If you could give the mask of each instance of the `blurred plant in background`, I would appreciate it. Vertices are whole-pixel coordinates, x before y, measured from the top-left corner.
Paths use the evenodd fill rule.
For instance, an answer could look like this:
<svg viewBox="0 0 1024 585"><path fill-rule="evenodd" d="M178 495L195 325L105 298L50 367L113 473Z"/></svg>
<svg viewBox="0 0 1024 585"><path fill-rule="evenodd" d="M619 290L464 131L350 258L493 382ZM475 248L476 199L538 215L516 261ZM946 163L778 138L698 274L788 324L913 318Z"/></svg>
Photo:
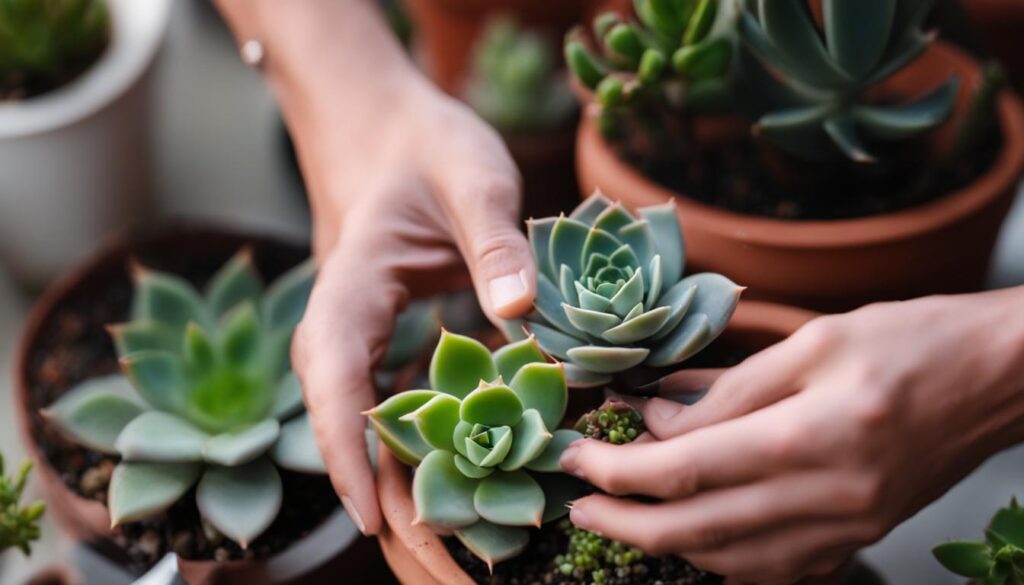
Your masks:
<svg viewBox="0 0 1024 585"><path fill-rule="evenodd" d="M111 31L110 17L105 0L2 0L0 4L0 100L28 98L54 89L72 80L93 64L109 43Z"/></svg>
<svg viewBox="0 0 1024 585"><path fill-rule="evenodd" d="M27 556L31 551L31 543L39 538L40 534L38 523L45 510L45 506L41 501L23 507L20 503L32 466L30 462L24 462L15 476L5 476L4 458L0 453L0 554L11 548L18 548Z"/></svg>

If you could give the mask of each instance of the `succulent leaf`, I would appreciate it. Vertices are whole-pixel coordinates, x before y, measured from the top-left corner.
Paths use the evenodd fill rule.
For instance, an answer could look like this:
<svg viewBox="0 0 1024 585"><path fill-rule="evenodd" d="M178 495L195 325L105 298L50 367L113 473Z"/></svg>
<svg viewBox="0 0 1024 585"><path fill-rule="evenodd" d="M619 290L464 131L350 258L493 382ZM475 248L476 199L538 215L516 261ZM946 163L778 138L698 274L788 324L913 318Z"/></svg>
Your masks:
<svg viewBox="0 0 1024 585"><path fill-rule="evenodd" d="M316 275L316 266L312 258L286 272L271 284L262 300L261 310L263 322L269 330L294 330L300 321L305 311L308 299L311 292Z"/></svg>
<svg viewBox="0 0 1024 585"><path fill-rule="evenodd" d="M56 402L41 412L43 418L69 440L103 453L113 454L117 452L115 445L118 436L124 427L145 411L145 406L138 398L127 379L119 374L85 381L66 393Z"/></svg>
<svg viewBox="0 0 1024 585"><path fill-rule="evenodd" d="M993 516L988 529L993 533L997 534L1002 542L1019 548L1024 549L1024 510L1015 504L1016 500L1010 506L1001 509Z"/></svg>
<svg viewBox="0 0 1024 585"><path fill-rule="evenodd" d="M876 137L887 139L900 139L910 137L935 126L946 119L953 106L959 86L959 78L954 76L924 97L914 102L893 106L861 106L854 108L852 112L857 125Z"/></svg>
<svg viewBox="0 0 1024 585"><path fill-rule="evenodd" d="M558 218L545 218L539 220L531 219L526 222L527 226L528 240L530 244L535 258L544 260L537 262L537 270L543 275L552 280L558 279L558 275L554 271L553 266L549 260L549 245L552 231Z"/></svg>
<svg viewBox="0 0 1024 585"><path fill-rule="evenodd" d="M281 428L279 422L275 419L267 419L259 423L237 430L220 434L209 439L203 448L203 457L207 462L228 467L243 465L266 453L279 439Z"/></svg>
<svg viewBox="0 0 1024 585"><path fill-rule="evenodd" d="M211 317L201 297L191 284L179 277L138 267L135 271L135 291L132 310L133 320L140 321L152 321L162 323L176 331L182 331L190 321L208 325L211 321Z"/></svg>
<svg viewBox="0 0 1024 585"><path fill-rule="evenodd" d="M206 298L213 318L218 319L230 310L243 302L257 303L263 292L263 283L253 263L252 251L246 248L239 252L231 259L213 276L206 289Z"/></svg>
<svg viewBox="0 0 1024 585"><path fill-rule="evenodd" d="M300 381L293 371L289 371L283 376L278 384L276 395L272 411L272 415L279 420L284 420L290 418L305 409Z"/></svg>
<svg viewBox="0 0 1024 585"><path fill-rule="evenodd" d="M413 422L400 420L402 417L414 411L440 393L430 390L415 390L405 392L391 397L367 413L382 442L402 461L410 465L415 465L432 450L431 446L425 441Z"/></svg>
<svg viewBox="0 0 1024 585"><path fill-rule="evenodd" d="M204 467L198 463L122 463L116 466L110 480L108 499L108 506L114 526L148 517L167 509L183 496L195 483Z"/></svg>
<svg viewBox="0 0 1024 585"><path fill-rule="evenodd" d="M455 465L462 474L471 479L481 479L493 473L497 469L494 467L482 467L475 464L461 454L456 454L454 460Z"/></svg>
<svg viewBox="0 0 1024 585"><path fill-rule="evenodd" d="M430 364L429 373L431 387L461 399L465 397L479 386L481 381L492 382L497 378L498 373L490 352L483 344L470 338L443 331L439 342Z"/></svg>
<svg viewBox="0 0 1024 585"><path fill-rule="evenodd" d="M526 464L526 468L532 471L547 473L557 473L561 471L559 460L562 454L569 445L575 441L583 438L582 434L574 430L564 429L557 429L552 434L552 438L543 451L533 460Z"/></svg>
<svg viewBox="0 0 1024 585"><path fill-rule="evenodd" d="M896 0L823 0L822 4L825 33L829 52L837 64L852 77L859 77L867 74L875 67L885 51L895 15ZM850 26L851 22L859 23L859 26Z"/></svg>
<svg viewBox="0 0 1024 585"><path fill-rule="evenodd" d="M850 114L845 112L832 114L825 119L823 126L826 133L837 147L849 158L854 161L864 163L876 162L876 158L868 152L858 136L854 119Z"/></svg>
<svg viewBox="0 0 1024 585"><path fill-rule="evenodd" d="M461 420L474 424L486 425L491 427L515 425L522 416L524 407L522 402L517 394L507 386L499 384L491 385L482 384L462 400L459 412Z"/></svg>
<svg viewBox="0 0 1024 585"><path fill-rule="evenodd" d="M934 556L945 568L954 573L968 578L983 579L989 577L994 563L987 546L984 542L961 541L954 541L937 545L932 551Z"/></svg>
<svg viewBox="0 0 1024 585"><path fill-rule="evenodd" d="M534 409L527 409L521 419L513 428L511 433L514 438L510 450L498 465L504 471L516 471L539 456L548 445L553 435L548 431L539 412Z"/></svg>
<svg viewBox="0 0 1024 585"><path fill-rule="evenodd" d="M187 386L183 365L180 359L171 352L155 350L143 350L121 358L122 369L136 391L151 407L166 411L180 413L185 411L185 397L183 391Z"/></svg>
<svg viewBox="0 0 1024 585"><path fill-rule="evenodd" d="M568 401L568 394L562 364L536 363L530 363L521 368L513 378L509 384L510 389L517 395L526 411L534 410L539 414L544 425L548 429L555 429L564 417Z"/></svg>
<svg viewBox="0 0 1024 585"><path fill-rule="evenodd" d="M283 489L280 476L271 461L261 458L240 466L228 467L211 467L204 474L197 487L196 500L201 516L220 532L240 544L243 549L271 525L279 512L283 498Z"/></svg>
<svg viewBox="0 0 1024 585"><path fill-rule="evenodd" d="M682 232L679 226L674 201L662 204L638 209L640 215L648 222L652 235L657 247L657 253L661 258L663 280L667 283L674 283L682 277L686 247Z"/></svg>
<svg viewBox="0 0 1024 585"><path fill-rule="evenodd" d="M118 437L115 447L125 461L158 462L185 462L202 460L204 446L209 439L208 435L180 417L160 411L148 411L138 416L126 425Z"/></svg>
<svg viewBox="0 0 1024 585"><path fill-rule="evenodd" d="M461 402L454 396L439 393L414 411L401 417L400 420L414 423L421 436L432 448L450 451L454 450L452 439L455 428L460 421L460 410Z"/></svg>
<svg viewBox="0 0 1024 585"><path fill-rule="evenodd" d="M500 377L504 380L512 380L523 366L534 363L546 363L545 356L533 336L524 340L506 345L494 352L493 357Z"/></svg>
<svg viewBox="0 0 1024 585"><path fill-rule="evenodd" d="M644 363L654 367L664 367L684 360L700 351L711 339L710 334L711 330L708 317L702 314L692 314L686 316L680 325L674 329L670 335L664 339L660 347L648 356Z"/></svg>
<svg viewBox="0 0 1024 585"><path fill-rule="evenodd" d="M545 504L545 494L540 485L525 471L498 471L481 480L474 494L474 507L481 518L496 524L508 526L541 526Z"/></svg>
<svg viewBox="0 0 1024 585"><path fill-rule="evenodd" d="M246 302L231 310L224 318L221 347L224 356L229 363L241 367L252 367L259 362L262 357L261 350L261 326L255 306L251 303Z"/></svg>
<svg viewBox="0 0 1024 585"><path fill-rule="evenodd" d="M280 429L279 437L270 450L270 457L279 467L300 473L315 474L327 474L326 466L315 439L310 419L308 413L303 414L283 424Z"/></svg>
<svg viewBox="0 0 1024 585"><path fill-rule="evenodd" d="M493 564L518 556L525 549L529 542L529 532L524 528L498 525L483 521L479 521L471 526L454 531L456 536L464 546L488 565L489 570L493 570Z"/></svg>
<svg viewBox="0 0 1024 585"><path fill-rule="evenodd" d="M412 492L417 514L415 523L425 523L433 527L452 529L464 528L473 525L480 518L473 504L474 493L480 482L464 475L455 464L455 455L447 451L435 450L426 455L418 467L414 476Z"/></svg>
<svg viewBox="0 0 1024 585"><path fill-rule="evenodd" d="M581 367L571 363L563 363L563 369L567 383L570 387L583 389L588 388L597 388L606 385L612 381L612 377L610 375L594 373Z"/></svg>
<svg viewBox="0 0 1024 585"><path fill-rule="evenodd" d="M110 325L108 329L119 355L125 355L144 350L154 350L175 351L179 348L181 341L180 333L160 322L145 320L139 320L116 325Z"/></svg>
<svg viewBox="0 0 1024 585"><path fill-rule="evenodd" d="M193 321L186 326L182 351L182 357L185 367L191 376L199 376L208 375L215 367L217 359L213 344L202 328Z"/></svg>
<svg viewBox="0 0 1024 585"><path fill-rule="evenodd" d="M589 345L570 349L567 357L574 363L594 372L599 373L611 374L632 368L644 362L645 358L651 353L651 349L639 347L614 347Z"/></svg>

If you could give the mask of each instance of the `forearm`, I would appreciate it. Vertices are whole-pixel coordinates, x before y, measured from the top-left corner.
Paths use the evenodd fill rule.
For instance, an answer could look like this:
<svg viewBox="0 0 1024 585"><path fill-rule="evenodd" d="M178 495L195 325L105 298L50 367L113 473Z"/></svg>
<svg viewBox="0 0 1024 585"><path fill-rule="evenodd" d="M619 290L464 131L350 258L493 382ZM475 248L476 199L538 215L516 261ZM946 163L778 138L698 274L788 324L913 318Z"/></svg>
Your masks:
<svg viewBox="0 0 1024 585"><path fill-rule="evenodd" d="M965 340L965 351L971 351L970 346L980 347L985 356L976 375L980 380L991 380L988 409L997 450L1024 442L1024 285L1013 288L976 294L975 315L963 314L958 318L979 320L981 327L975 327L973 337Z"/></svg>

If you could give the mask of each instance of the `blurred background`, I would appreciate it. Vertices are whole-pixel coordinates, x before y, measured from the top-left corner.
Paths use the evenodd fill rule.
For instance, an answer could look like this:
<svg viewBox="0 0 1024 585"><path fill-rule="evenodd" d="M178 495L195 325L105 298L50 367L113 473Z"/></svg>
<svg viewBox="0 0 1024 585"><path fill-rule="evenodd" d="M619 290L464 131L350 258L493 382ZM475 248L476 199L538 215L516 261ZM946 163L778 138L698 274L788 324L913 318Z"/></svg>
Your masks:
<svg viewBox="0 0 1024 585"><path fill-rule="evenodd" d="M25 457L14 425L9 387L11 357L29 305L45 283L124 224L170 217L198 218L304 240L309 232L308 209L278 112L258 73L242 64L235 42L207 0L113 0L113 5L135 5L115 12L115 18L137 19L127 55L112 56L97 87L87 87L80 104L51 104L27 116L0 96L0 449L12 463ZM961 583L931 558L930 547L949 537L979 535L991 513L1015 494L1024 495L1024 446L996 456L948 494L865 552L866 559L892 583ZM988 283L994 288L1024 283L1024 197L1020 195L1002 234ZM43 537L30 561L16 552L0 558L0 583L19 583L36 568L77 557L70 542L63 542L56 527L46 522ZM114 114L98 116L65 131L32 138L33 129L62 116L82 115L74 109L102 108L104 88L119 84L125 89ZM514 106L497 107L470 89L467 93L477 109L497 125L522 123ZM1024 30L1019 23L994 23L1019 42L1019 50L994 35L986 38L988 47L1020 58L1024 53ZM561 96L544 96L556 129L572 128L572 123L559 123ZM91 583L108 583L112 577L94 565ZM552 185L552 191L573 195L571 166L567 174L570 187ZM484 57L474 67L498 67ZM91 144L85 155L74 144ZM500 30L490 42L503 43Z"/></svg>

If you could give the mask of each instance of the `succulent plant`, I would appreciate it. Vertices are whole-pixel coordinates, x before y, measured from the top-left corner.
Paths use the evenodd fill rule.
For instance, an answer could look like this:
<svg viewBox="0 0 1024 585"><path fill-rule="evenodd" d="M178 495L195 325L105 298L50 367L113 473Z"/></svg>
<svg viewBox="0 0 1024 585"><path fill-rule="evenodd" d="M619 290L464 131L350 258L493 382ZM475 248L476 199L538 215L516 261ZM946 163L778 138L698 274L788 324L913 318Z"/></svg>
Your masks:
<svg viewBox="0 0 1024 585"><path fill-rule="evenodd" d="M583 583L601 585L610 579L630 577L635 574L642 577L646 569L641 562L646 558L641 550L623 543L605 538L598 534L575 527L566 519L559 524L559 529L563 531L568 540L566 551L555 558L555 564L561 574Z"/></svg>
<svg viewBox="0 0 1024 585"><path fill-rule="evenodd" d="M981 585L1024 585L1024 511L1014 497L1008 507L997 510L985 533L985 541L954 541L938 545L933 550L934 557L946 568L956 574L973 579Z"/></svg>
<svg viewBox="0 0 1024 585"><path fill-rule="evenodd" d="M122 457L111 478L107 503L114 526L163 512L196 485L196 502L203 519L244 548L265 531L277 516L282 500L282 481L277 468L318 475L326 470L314 442L298 379L291 370L289 352L290 339L304 311L315 273L311 261L294 268L265 289L248 250L242 250L214 275L203 295L181 277L135 266L135 289L130 323L109 326L124 374L87 380L67 393L42 413L47 421L71 440L96 451Z"/></svg>
<svg viewBox="0 0 1024 585"><path fill-rule="evenodd" d="M597 192L582 203L568 216L528 221L529 237L539 272L534 313L526 319L526 328L548 354L565 361L566 373L573 386L608 384L612 375L641 365L654 368L675 366L703 349L723 331L737 304L742 289L723 275L702 272L683 278L685 246L673 202L639 209L639 218Z"/></svg>
<svg viewBox="0 0 1024 585"><path fill-rule="evenodd" d="M0 554L11 548L17 547L26 555L31 554L31 544L40 537L39 521L45 511L45 504L38 502L23 507L20 502L33 464L24 462L15 476L5 476L4 459L0 453Z"/></svg>
<svg viewBox="0 0 1024 585"><path fill-rule="evenodd" d="M0 3L0 97L23 90L25 97L56 86L72 77L93 62L106 46L110 35L110 19L105 0L8 0Z"/></svg>
<svg viewBox="0 0 1024 585"><path fill-rule="evenodd" d="M575 110L575 102L566 81L557 69L556 52L547 40L535 31L521 27L513 21L500 16L490 21L473 51L472 66L465 94L466 100L475 111L500 130L507 132L519 132L550 128L566 123Z"/></svg>
<svg viewBox="0 0 1024 585"><path fill-rule="evenodd" d="M598 15L593 22L593 35L598 41L598 54L590 50L582 29L571 30L564 45L565 58L577 80L585 87L594 91L602 111L605 133L615 133L612 129L614 110L639 101L653 99L673 106L699 112L718 110L728 98L726 78L733 53L733 40L714 27L720 11L725 15L732 4L719 0L635 0L638 22L624 20L613 11Z"/></svg>
<svg viewBox="0 0 1024 585"><path fill-rule="evenodd" d="M625 402L618 400L608 400L599 408L589 412L582 416L574 427L586 437L614 444L623 444L633 441L646 430L642 417L638 411Z"/></svg>
<svg viewBox="0 0 1024 585"><path fill-rule="evenodd" d="M429 366L430 390L411 390L397 394L366 413L381 440L398 459L416 467L412 489L417 521L440 531L451 532L489 566L519 554L529 542L529 527L536 527L567 514L566 503L581 494L582 483L562 473L558 461L563 450L582 435L573 430L559 429L567 404L567 388L561 365L547 362L543 353L532 337L506 346L493 353L476 340L444 331Z"/></svg>
<svg viewBox="0 0 1024 585"><path fill-rule="evenodd" d="M744 77L752 87L743 93L758 102L768 102L754 128L754 133L798 156L814 159L837 150L856 163L876 161L865 140L889 141L904 140L943 123L952 109L960 80L954 75L928 94L904 103L880 105L871 100L868 91L910 63L928 47L935 35L922 32L922 25L934 0L821 0L823 28L820 32L807 0L746 0L746 9L740 18L740 34L744 44L755 58L743 61Z"/></svg>

